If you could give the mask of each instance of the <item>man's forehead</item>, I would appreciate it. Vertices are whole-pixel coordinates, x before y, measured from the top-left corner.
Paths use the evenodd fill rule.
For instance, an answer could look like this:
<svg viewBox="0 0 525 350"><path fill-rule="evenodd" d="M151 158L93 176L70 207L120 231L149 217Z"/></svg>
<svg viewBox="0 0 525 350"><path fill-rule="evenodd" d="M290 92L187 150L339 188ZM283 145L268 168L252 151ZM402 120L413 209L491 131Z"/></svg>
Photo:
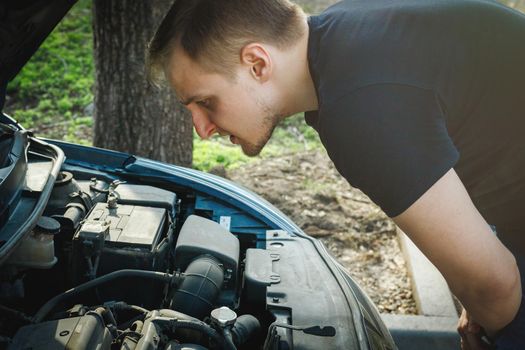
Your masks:
<svg viewBox="0 0 525 350"><path fill-rule="evenodd" d="M206 72L195 62L180 50L173 53L170 58L166 71L166 75L170 84L174 90L176 95L179 100L184 101L188 100L195 96L203 95L206 86L205 82L209 80L209 73Z"/></svg>
<svg viewBox="0 0 525 350"><path fill-rule="evenodd" d="M170 72L169 82L172 88L177 99L183 104L188 104L190 100L194 100L196 96L201 96L199 85L189 79L184 79L184 77L178 77L174 71Z"/></svg>
<svg viewBox="0 0 525 350"><path fill-rule="evenodd" d="M232 81L228 79L218 72L212 72L205 69L197 62L193 60L182 50L178 50L173 53L169 61L166 71L166 75L170 84L175 92L176 96L181 103L188 105L189 103L213 96L231 87Z"/></svg>

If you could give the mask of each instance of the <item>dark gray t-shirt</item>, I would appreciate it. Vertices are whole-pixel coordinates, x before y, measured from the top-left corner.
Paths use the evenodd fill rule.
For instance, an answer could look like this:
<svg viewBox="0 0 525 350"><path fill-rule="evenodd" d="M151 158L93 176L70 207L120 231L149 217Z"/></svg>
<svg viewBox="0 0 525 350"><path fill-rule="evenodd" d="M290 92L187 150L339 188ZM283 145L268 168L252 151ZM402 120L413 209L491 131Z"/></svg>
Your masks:
<svg viewBox="0 0 525 350"><path fill-rule="evenodd" d="M502 228L517 228L525 223L525 16L494 1L472 0L353 0L336 4L320 15L309 18L310 31L308 53L310 69L318 95L319 110L305 113L306 122L315 128L340 173L354 186L361 189L391 217L402 213L451 168L455 169L477 207L488 222Z"/></svg>

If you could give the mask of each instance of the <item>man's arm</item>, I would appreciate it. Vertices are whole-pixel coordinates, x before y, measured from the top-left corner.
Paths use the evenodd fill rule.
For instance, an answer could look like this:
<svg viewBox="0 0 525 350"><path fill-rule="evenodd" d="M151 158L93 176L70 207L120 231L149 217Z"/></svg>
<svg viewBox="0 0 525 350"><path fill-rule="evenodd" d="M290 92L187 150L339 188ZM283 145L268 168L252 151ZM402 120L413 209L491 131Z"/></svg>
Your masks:
<svg viewBox="0 0 525 350"><path fill-rule="evenodd" d="M460 300L473 319L489 333L496 332L513 320L519 308L521 297L521 285L519 272L514 257L492 232L489 226L475 207L461 181L452 168L403 213L393 218L396 223L412 240L442 273L452 291Z"/></svg>

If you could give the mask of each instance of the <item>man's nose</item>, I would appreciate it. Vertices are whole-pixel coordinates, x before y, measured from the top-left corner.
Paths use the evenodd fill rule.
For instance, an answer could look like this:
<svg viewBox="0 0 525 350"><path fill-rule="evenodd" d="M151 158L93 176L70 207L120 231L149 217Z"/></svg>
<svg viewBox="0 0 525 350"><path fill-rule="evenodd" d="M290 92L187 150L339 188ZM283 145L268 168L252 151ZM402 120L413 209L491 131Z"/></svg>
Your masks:
<svg viewBox="0 0 525 350"><path fill-rule="evenodd" d="M208 116L203 113L196 111L192 111L192 118L195 129L197 133L202 139L206 139L212 136L217 130L217 126L212 122Z"/></svg>

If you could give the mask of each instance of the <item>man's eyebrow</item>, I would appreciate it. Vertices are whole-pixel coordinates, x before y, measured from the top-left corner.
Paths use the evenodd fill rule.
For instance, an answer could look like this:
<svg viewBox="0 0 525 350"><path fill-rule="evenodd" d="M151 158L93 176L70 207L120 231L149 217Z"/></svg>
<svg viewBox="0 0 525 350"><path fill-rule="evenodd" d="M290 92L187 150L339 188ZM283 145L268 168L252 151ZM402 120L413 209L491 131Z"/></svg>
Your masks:
<svg viewBox="0 0 525 350"><path fill-rule="evenodd" d="M198 95L194 95L196 96L192 96L186 99L179 99L180 103L186 106L190 104L196 100L201 99L202 97Z"/></svg>

